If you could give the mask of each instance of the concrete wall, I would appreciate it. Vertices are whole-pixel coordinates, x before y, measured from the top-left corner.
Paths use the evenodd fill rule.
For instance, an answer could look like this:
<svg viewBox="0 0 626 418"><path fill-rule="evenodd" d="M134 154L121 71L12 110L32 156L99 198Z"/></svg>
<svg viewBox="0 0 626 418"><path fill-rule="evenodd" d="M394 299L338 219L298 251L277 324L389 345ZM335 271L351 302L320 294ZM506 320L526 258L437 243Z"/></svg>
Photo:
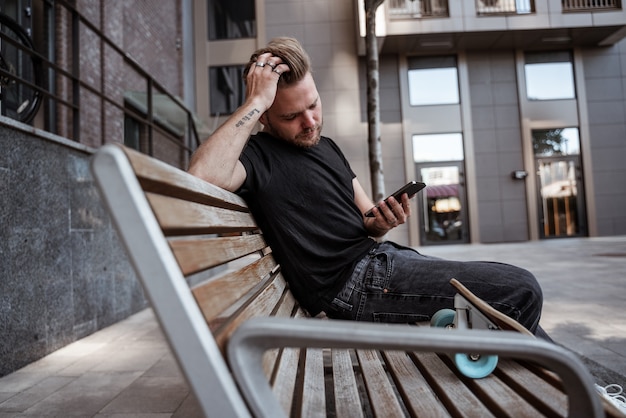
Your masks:
<svg viewBox="0 0 626 418"><path fill-rule="evenodd" d="M37 131L4 118L0 118L0 236L0 376L7 374L63 346L123 319L146 306L146 301L95 188L88 167L90 150L67 140Z"/></svg>
<svg viewBox="0 0 626 418"><path fill-rule="evenodd" d="M526 203L524 182L512 180L510 176L511 171L523 168L522 144L515 58L514 51L507 52L490 52L468 54L469 89L470 93L474 148L475 155L466 156L475 160L477 188L467 193L475 193L478 201L477 213L480 227L481 243L521 241L528 239Z"/></svg>
<svg viewBox="0 0 626 418"><path fill-rule="evenodd" d="M585 87L587 99L586 105L588 117L591 152L590 159L593 169L593 197L595 204L597 228L598 235L602 236L626 234L626 73L626 39L614 46L582 51L584 65Z"/></svg>

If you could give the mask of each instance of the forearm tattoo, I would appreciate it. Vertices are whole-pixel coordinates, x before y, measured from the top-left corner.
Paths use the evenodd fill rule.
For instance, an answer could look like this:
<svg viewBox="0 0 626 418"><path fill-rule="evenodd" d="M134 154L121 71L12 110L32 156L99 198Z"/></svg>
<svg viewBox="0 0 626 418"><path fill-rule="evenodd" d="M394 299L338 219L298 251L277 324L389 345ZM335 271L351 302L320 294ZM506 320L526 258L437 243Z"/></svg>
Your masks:
<svg viewBox="0 0 626 418"><path fill-rule="evenodd" d="M253 115L256 113L260 113L260 112L257 108L254 109L244 116L236 123L236 127L240 127L244 125L245 125L246 122L251 120Z"/></svg>

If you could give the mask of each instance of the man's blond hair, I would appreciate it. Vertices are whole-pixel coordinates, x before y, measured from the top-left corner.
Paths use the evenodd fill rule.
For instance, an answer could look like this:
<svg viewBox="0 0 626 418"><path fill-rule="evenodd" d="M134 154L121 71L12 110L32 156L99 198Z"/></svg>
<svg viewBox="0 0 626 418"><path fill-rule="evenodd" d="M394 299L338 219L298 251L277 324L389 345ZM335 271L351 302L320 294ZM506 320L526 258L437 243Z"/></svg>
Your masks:
<svg viewBox="0 0 626 418"><path fill-rule="evenodd" d="M279 86L285 86L293 84L303 79L311 70L310 58L297 39L288 37L278 37L271 40L266 47L260 49L254 52L245 68L243 76L246 77L252 65L256 63L258 56L265 53L270 53L275 56L281 58L284 64L287 64L290 70L281 74L279 81Z"/></svg>

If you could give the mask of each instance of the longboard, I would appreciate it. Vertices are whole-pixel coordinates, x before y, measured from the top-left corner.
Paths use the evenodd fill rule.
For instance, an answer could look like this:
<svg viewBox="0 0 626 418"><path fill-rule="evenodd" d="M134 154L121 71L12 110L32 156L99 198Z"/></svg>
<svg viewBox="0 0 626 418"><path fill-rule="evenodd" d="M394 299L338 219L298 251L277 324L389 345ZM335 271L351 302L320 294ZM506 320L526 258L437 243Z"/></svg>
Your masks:
<svg viewBox="0 0 626 418"><path fill-rule="evenodd" d="M451 284L457 291L460 294L478 310L499 328L503 330L516 331L529 336L534 336L532 333L518 322L493 308L473 293L457 280L453 278L450 281Z"/></svg>
<svg viewBox="0 0 626 418"><path fill-rule="evenodd" d="M454 309L443 309L435 313L431 319L431 326L462 329L508 330L535 337L529 331L516 321L498 311L474 294L456 279L452 278L450 282L457 292L454 299ZM498 356L494 354L466 353L457 353L451 356L459 372L466 376L474 379L488 377L495 369L498 362Z"/></svg>
<svg viewBox="0 0 626 418"><path fill-rule="evenodd" d="M501 330L515 331L527 335L535 337L530 331L515 320L498 311L489 305L480 298L474 294L456 279L452 278L449 282L463 298ZM614 405L603 396L600 395L607 417L613 418L626 416ZM464 369L468 367L466 362L457 365L462 373L465 373ZM544 373L550 373L546 371Z"/></svg>

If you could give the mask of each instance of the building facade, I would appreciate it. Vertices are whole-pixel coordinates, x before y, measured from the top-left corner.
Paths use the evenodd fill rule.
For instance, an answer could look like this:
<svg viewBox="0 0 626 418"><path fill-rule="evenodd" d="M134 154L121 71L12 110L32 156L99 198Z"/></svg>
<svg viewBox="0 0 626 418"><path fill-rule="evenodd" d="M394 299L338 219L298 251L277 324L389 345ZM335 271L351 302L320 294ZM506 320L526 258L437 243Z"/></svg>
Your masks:
<svg viewBox="0 0 626 418"><path fill-rule="evenodd" d="M626 182L621 181L626 148L626 15L620 1L501 0L386 0L378 10L377 31L379 45L383 163L387 193L412 179L425 181L429 187L416 198L410 223L390 234L389 238L411 245L481 242L490 243L584 236L626 234L626 217L621 209L626 197ZM195 0L197 112L213 127L236 106L243 93L238 70L253 50L277 35L297 37L311 56L324 110L324 134L338 141L367 191L369 186L367 134L363 1L352 0L246 0L240 9L231 9L221 0Z"/></svg>

